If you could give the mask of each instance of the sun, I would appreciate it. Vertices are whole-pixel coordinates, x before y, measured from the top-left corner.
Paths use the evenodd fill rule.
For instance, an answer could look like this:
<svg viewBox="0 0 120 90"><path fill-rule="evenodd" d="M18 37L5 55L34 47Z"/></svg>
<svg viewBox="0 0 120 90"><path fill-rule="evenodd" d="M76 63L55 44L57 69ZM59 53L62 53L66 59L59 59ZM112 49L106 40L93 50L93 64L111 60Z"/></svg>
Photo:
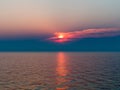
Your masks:
<svg viewBox="0 0 120 90"><path fill-rule="evenodd" d="M58 35L59 40L60 39L63 39L65 37L63 36L65 35L62 34Z"/></svg>

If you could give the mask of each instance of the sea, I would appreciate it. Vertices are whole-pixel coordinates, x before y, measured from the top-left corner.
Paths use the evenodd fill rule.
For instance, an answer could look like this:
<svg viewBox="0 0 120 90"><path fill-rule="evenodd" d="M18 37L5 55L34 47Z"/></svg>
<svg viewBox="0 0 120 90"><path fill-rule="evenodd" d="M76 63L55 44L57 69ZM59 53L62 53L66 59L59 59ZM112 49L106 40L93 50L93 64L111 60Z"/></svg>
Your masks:
<svg viewBox="0 0 120 90"><path fill-rule="evenodd" d="M0 90L120 90L120 52L13 52L15 53L11 52L6 53L0 53Z"/></svg>

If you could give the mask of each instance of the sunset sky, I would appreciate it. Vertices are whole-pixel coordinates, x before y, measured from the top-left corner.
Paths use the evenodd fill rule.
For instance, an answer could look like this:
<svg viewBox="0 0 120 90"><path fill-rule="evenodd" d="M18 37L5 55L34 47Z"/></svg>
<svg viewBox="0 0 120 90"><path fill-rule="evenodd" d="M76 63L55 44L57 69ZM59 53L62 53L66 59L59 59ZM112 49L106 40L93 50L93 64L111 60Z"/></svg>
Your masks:
<svg viewBox="0 0 120 90"><path fill-rule="evenodd" d="M119 36L120 34L120 11L119 13L120 7L120 0L0 0L0 38L7 37L22 37L27 35L30 36L44 36L45 34L45 40L60 41L59 40L59 38L57 39L56 33L61 33L61 32L65 35L63 40L61 41L68 41L72 40L76 38L85 38L98 37Z"/></svg>

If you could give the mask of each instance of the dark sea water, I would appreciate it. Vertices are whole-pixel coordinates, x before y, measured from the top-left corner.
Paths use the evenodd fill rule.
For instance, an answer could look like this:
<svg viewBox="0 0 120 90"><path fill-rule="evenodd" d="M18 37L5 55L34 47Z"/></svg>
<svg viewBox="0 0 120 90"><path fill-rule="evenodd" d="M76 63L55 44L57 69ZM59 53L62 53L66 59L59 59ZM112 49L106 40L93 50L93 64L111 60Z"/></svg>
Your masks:
<svg viewBox="0 0 120 90"><path fill-rule="evenodd" d="M53 52L55 53L50 52L48 53L0 53L0 90L120 90L120 53L104 53L100 52L92 53L68 52L70 53L64 52Z"/></svg>

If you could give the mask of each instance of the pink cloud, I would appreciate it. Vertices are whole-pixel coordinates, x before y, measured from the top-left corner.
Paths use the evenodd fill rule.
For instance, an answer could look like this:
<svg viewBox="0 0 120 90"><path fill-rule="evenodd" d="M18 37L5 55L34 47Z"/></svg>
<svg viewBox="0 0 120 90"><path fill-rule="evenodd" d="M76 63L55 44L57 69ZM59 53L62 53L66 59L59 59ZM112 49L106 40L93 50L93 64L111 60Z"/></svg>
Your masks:
<svg viewBox="0 0 120 90"><path fill-rule="evenodd" d="M58 32L54 33L54 36L49 38L49 40L51 40L57 42L63 42L70 41L74 39L82 38L97 37L107 37L120 35L120 29L118 28L102 28L98 29L87 29L79 31L67 32ZM64 35L64 38L59 38L57 37L61 34Z"/></svg>

